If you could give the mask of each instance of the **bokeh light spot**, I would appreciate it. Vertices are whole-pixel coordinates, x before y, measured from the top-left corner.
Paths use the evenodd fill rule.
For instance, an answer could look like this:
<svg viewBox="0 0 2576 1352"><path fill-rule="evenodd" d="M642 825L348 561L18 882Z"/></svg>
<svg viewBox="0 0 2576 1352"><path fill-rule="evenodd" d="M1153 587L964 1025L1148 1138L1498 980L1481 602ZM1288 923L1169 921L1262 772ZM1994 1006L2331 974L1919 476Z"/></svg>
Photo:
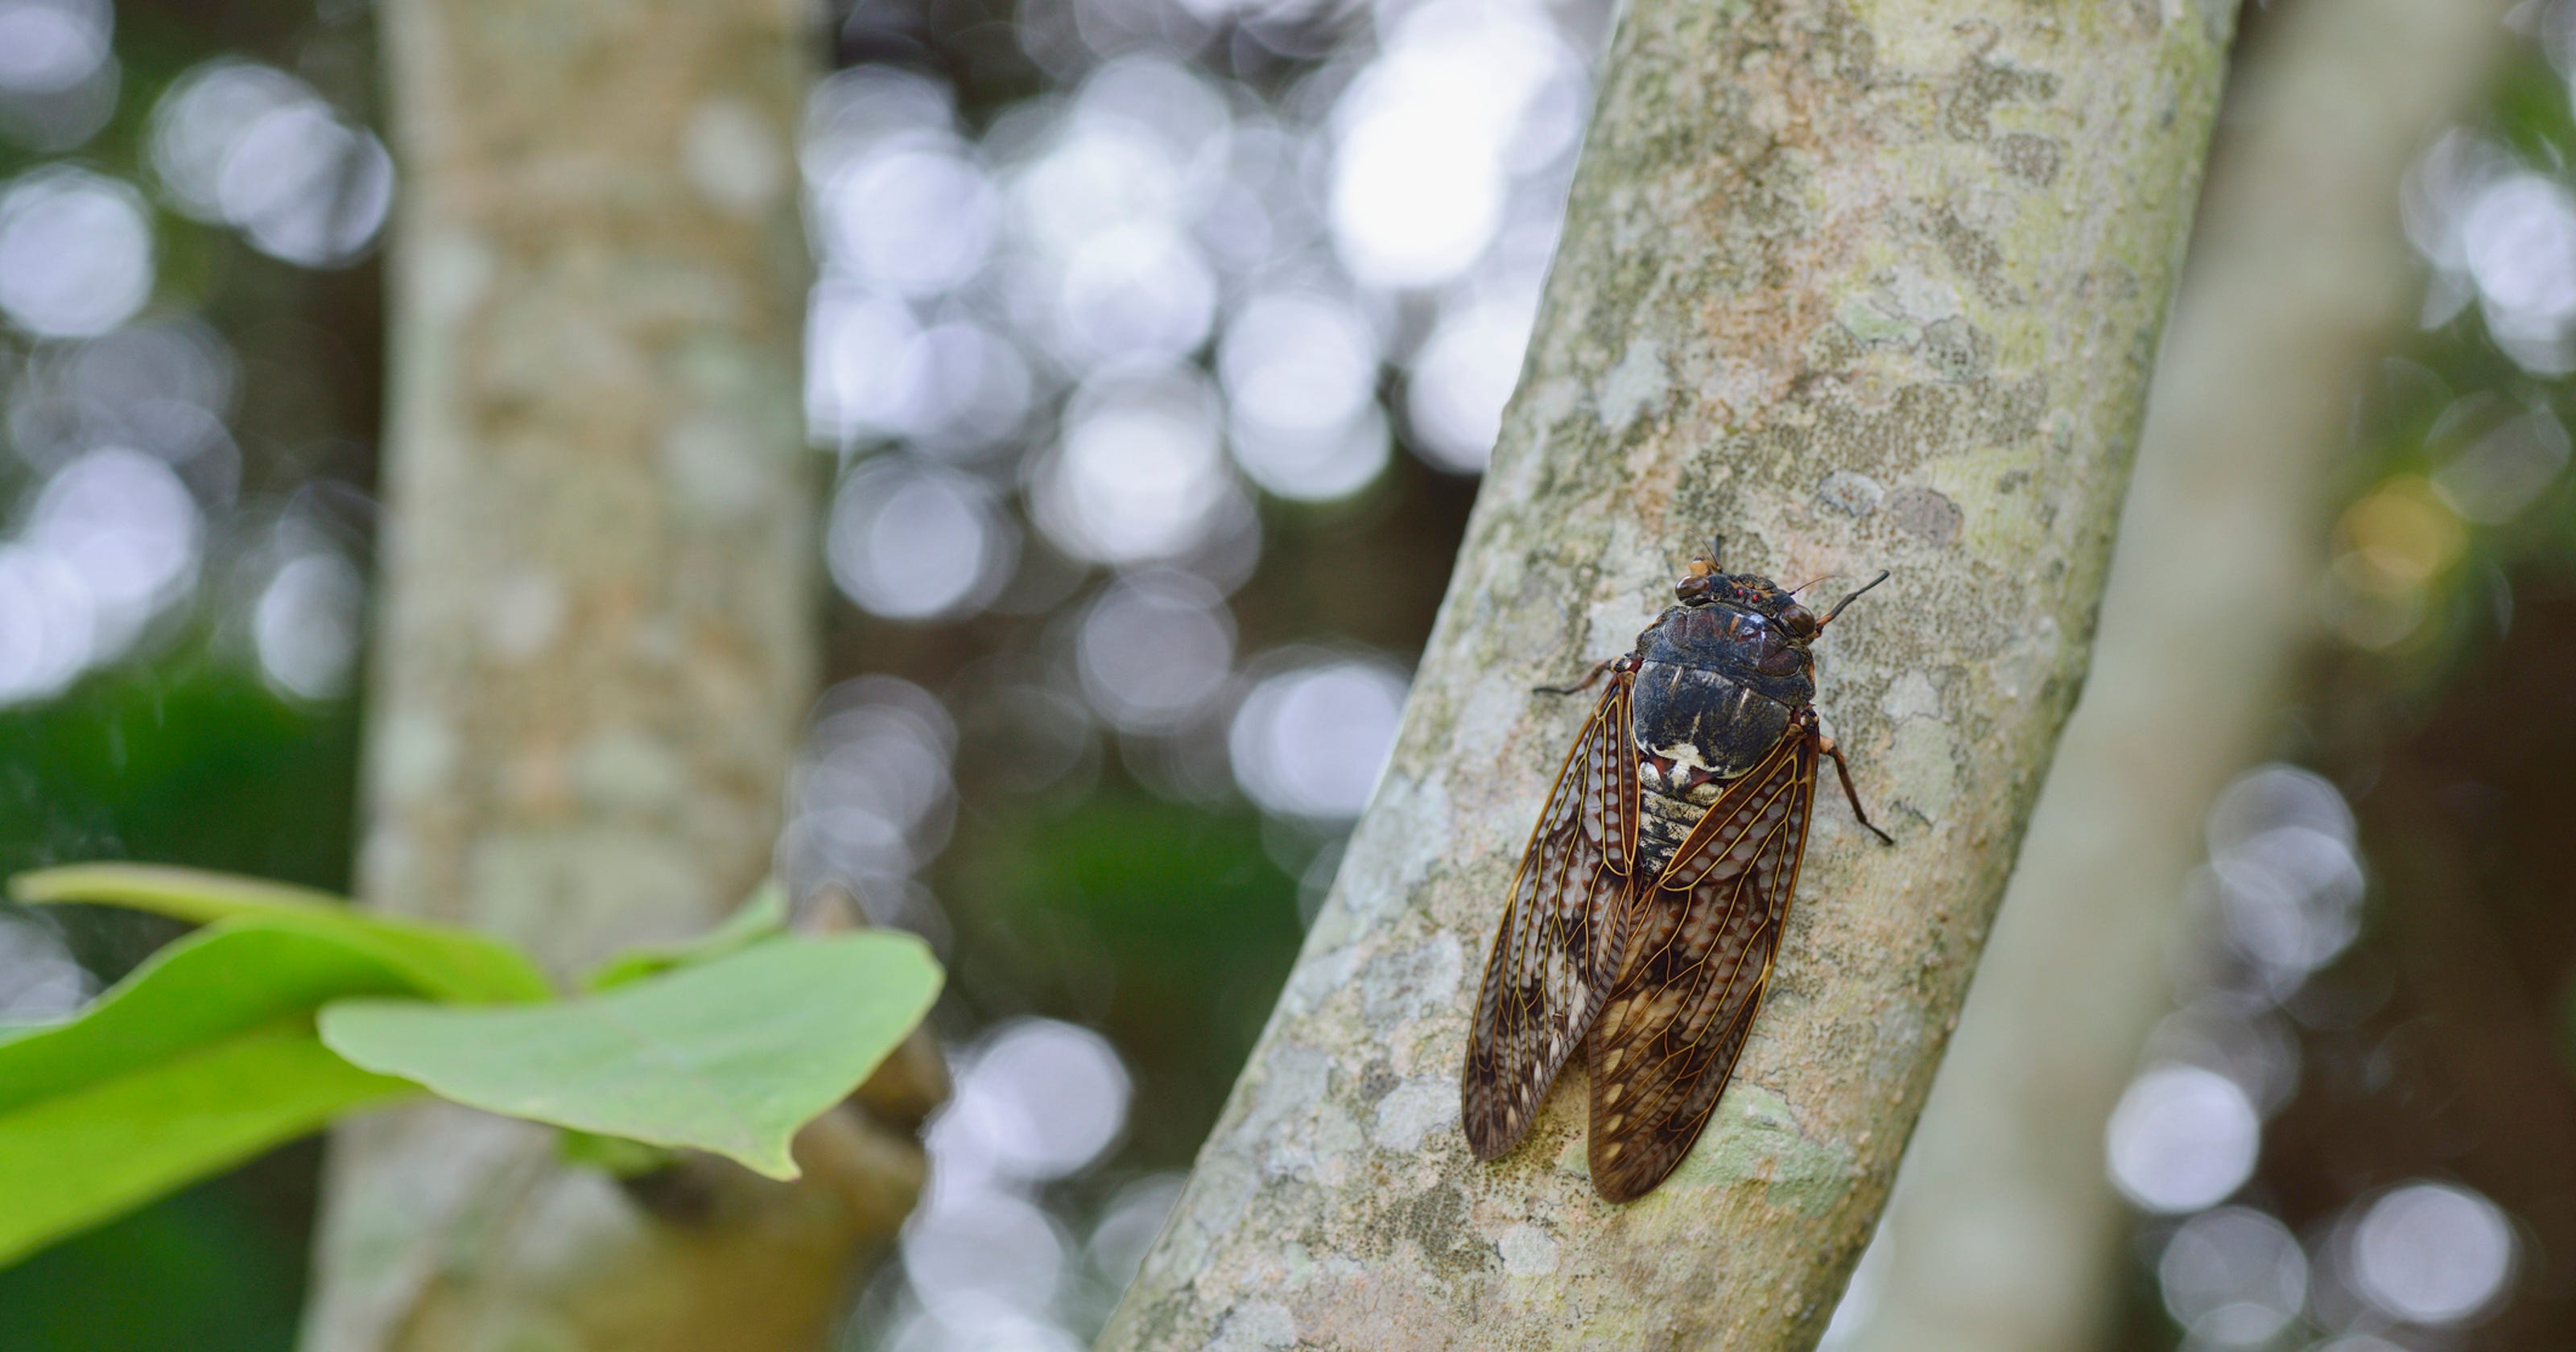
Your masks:
<svg viewBox="0 0 2576 1352"><path fill-rule="evenodd" d="M1291 667L1261 680L1246 697L1232 722L1228 743L1238 784L1263 810L1287 816L1327 820L1354 819L1367 802L1392 747L1407 685L1403 677L1381 664L1360 660L1322 659Z"/></svg>
<svg viewBox="0 0 2576 1352"><path fill-rule="evenodd" d="M2431 487L2442 503L2464 519L2484 525L2499 525L2514 518L2554 481L2570 457L2570 439L2562 423L2546 409L2536 409L2500 424L2446 459L2431 477Z"/></svg>
<svg viewBox="0 0 2576 1352"><path fill-rule="evenodd" d="M370 131L345 125L319 100L306 98L273 109L248 122L225 155L215 181L216 202L224 218L242 229L256 248L284 261L314 268L340 266L357 259L375 238L389 213L394 187L394 165L388 152Z"/></svg>
<svg viewBox="0 0 2576 1352"><path fill-rule="evenodd" d="M1175 572L1153 571L1116 582L1095 601L1084 616L1076 642L1077 668L1085 694L1108 721L1123 730L1138 732L1168 731L1183 724L1223 688L1233 658L1234 630L1221 596L1201 579Z"/></svg>
<svg viewBox="0 0 2576 1352"><path fill-rule="evenodd" d="M866 676L836 686L824 696L790 787L791 818L779 849L781 873L798 893L825 885L849 889L879 924L906 921L911 894L907 885L911 870L945 845L954 812L951 760L957 739L956 727L938 698L907 682L887 676Z"/></svg>
<svg viewBox="0 0 2576 1352"><path fill-rule="evenodd" d="M1410 368L1406 409L1417 444L1426 459L1442 469L1462 473L1481 472L1490 457L1506 405L1519 377L1533 320L1533 310L1526 304L1484 301L1446 312L1415 356Z"/></svg>
<svg viewBox="0 0 2576 1352"><path fill-rule="evenodd" d="M2230 1341L2258 1344L2280 1333L2305 1306L2308 1278L2307 1258L2296 1238L2275 1217L2246 1208L2230 1207L2205 1212L2186 1221L2168 1240L2156 1268L2166 1309L2180 1325L2195 1329L2214 1319L2225 1321Z"/></svg>
<svg viewBox="0 0 2576 1352"><path fill-rule="evenodd" d="M21 541L55 557L69 566L91 599L94 629L88 662L106 661L123 653L152 618L195 583L202 529L199 511L187 488L165 462L132 449L110 448L87 453L63 467L36 495Z"/></svg>
<svg viewBox="0 0 2576 1352"><path fill-rule="evenodd" d="M95 601L75 571L59 557L43 550L0 544L0 706L43 698L59 692L86 667L92 655L97 621Z"/></svg>
<svg viewBox="0 0 2576 1352"><path fill-rule="evenodd" d="M937 294L965 283L981 267L993 243L999 219L999 198L980 166L958 147L917 136L898 140L844 168L824 193L833 254L870 283L907 295Z"/></svg>
<svg viewBox="0 0 2576 1352"><path fill-rule="evenodd" d="M1055 453L1038 467L1032 506L1039 525L1067 554L1101 563L1130 564L1183 555L1204 541L1234 489L1219 447L1216 399L1196 371L1175 369L1139 378L1123 377L1086 388L1068 411L1063 439Z"/></svg>
<svg viewBox="0 0 2576 1352"><path fill-rule="evenodd" d="M337 698L347 692L358 654L364 587L356 568L337 553L308 553L286 562L262 590L253 609L253 635L258 658L272 686L292 696L312 700Z"/></svg>
<svg viewBox="0 0 2576 1352"><path fill-rule="evenodd" d="M0 192L0 312L32 335L49 338L84 337L105 333L130 319L150 297L155 275L151 229L140 196L123 182L78 169L46 168L23 175Z"/></svg>
<svg viewBox="0 0 2576 1352"><path fill-rule="evenodd" d="M1080 1026L1048 1019L1020 1019L997 1028L962 1063L954 1096L929 1128L928 1141L942 1171L942 1189L986 1177L1039 1182L1069 1176L1088 1166L1118 1139L1126 1122L1131 1083L1123 1063L1106 1039Z"/></svg>
<svg viewBox="0 0 2576 1352"><path fill-rule="evenodd" d="M109 58L113 13L107 0L8 0L0 5L0 89L22 94L54 94L73 89L93 76Z"/></svg>
<svg viewBox="0 0 2576 1352"><path fill-rule="evenodd" d="M876 456L849 473L836 495L828 527L826 550L832 576L842 592L863 609L886 618L917 621L953 617L979 609L1000 586L1017 560L1017 533L988 488L964 473L911 463L903 456Z"/></svg>
<svg viewBox="0 0 2576 1352"><path fill-rule="evenodd" d="M2371 1202L2351 1237L2352 1279L2357 1290L2375 1306L2394 1318L2425 1325L2452 1324L2472 1317L2494 1300L2511 1274L2516 1250L2513 1232L2502 1211L2480 1194L2453 1184L2423 1182L2395 1188Z"/></svg>
<svg viewBox="0 0 2576 1352"><path fill-rule="evenodd" d="M2198 1210L2223 1200L2250 1177L2259 1148L2260 1120L2243 1090L2227 1077L2197 1066L2168 1066L2153 1067L2133 1080L2115 1108L2107 1129L2108 1163L2113 1183L2134 1202L2147 1210L2174 1214Z"/></svg>
<svg viewBox="0 0 2576 1352"><path fill-rule="evenodd" d="M306 267L336 267L357 259L375 239L389 213L395 179L393 159L371 131L345 123L308 83L274 67L228 58L203 63L171 83L152 111L149 156L161 185L175 209L198 219L241 228L255 247L277 258Z"/></svg>

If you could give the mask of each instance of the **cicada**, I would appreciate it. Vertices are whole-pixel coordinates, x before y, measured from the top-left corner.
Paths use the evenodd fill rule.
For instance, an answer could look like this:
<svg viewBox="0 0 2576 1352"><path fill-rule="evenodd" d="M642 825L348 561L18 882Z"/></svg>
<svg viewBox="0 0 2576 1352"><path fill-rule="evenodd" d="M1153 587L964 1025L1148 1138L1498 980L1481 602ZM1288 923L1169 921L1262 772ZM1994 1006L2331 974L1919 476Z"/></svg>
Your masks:
<svg viewBox="0 0 2576 1352"><path fill-rule="evenodd" d="M1857 819L1883 841L1893 841L1868 821L1842 752L1821 730L1815 706L1813 642L1853 600L1887 578L1885 571L1819 616L1767 577L1721 571L1721 539L1676 584L1677 600L1641 634L1632 653L1600 664L1578 685L1541 689L1570 695L1608 677L1607 686L1567 757L1526 847L1479 988L1462 1080L1463 1127L1475 1156L1489 1162L1507 1153L1524 1137L1549 1086L1578 1042L1590 1067L1588 1166L1597 1192L1614 1203L1638 1199L1665 1179L1696 1142L1727 1083L1767 987L1802 860L1821 763L1830 758Z"/></svg>

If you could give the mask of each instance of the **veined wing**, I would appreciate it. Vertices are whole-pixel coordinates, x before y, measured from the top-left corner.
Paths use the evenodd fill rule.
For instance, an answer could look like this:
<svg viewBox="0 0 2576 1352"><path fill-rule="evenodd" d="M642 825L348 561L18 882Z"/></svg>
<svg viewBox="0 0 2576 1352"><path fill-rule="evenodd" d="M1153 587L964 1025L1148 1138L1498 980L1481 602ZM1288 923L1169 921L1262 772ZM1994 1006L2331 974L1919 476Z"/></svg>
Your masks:
<svg viewBox="0 0 2576 1352"><path fill-rule="evenodd" d="M1525 1133L1548 1086L1591 1021L1619 963L1637 829L1637 765L1630 743L1631 675L1618 671L1576 740L1524 852L1480 985L1462 1081L1462 1118L1475 1156L1490 1161L1509 1151Z"/></svg>
<svg viewBox="0 0 2576 1352"><path fill-rule="evenodd" d="M1608 1200L1623 1202L1645 1195L1669 1175L1699 1136L1731 1074L1762 999L1792 897L1812 812L1821 739L1811 723L1801 721L1756 766L1725 792L1683 842L1660 877L1639 889L1624 963L1590 1035L1591 1096L1588 1159L1596 1190Z"/></svg>

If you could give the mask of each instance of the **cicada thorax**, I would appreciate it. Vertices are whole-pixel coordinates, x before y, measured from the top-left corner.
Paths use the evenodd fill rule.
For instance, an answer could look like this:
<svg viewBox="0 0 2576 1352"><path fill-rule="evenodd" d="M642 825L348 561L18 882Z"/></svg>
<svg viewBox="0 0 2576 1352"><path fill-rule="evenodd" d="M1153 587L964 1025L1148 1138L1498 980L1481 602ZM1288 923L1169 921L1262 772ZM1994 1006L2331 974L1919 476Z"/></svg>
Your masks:
<svg viewBox="0 0 2576 1352"><path fill-rule="evenodd" d="M1670 608L1643 633L1627 664L1633 671L1632 739L1639 766L1640 814L1635 876L1654 879L1728 784L1752 770L1791 732L1797 710L1812 705L1812 660L1806 651L1784 640L1776 626L1757 614L1718 602Z"/></svg>

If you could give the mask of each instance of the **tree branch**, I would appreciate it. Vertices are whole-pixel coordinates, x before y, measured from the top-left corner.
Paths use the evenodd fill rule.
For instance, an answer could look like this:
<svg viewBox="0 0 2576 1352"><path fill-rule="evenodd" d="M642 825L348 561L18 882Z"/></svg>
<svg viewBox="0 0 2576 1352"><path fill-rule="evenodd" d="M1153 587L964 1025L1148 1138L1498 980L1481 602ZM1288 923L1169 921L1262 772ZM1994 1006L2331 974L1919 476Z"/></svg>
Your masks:
<svg viewBox="0 0 2576 1352"><path fill-rule="evenodd" d="M392 266L393 374L384 576L368 766L373 815L361 857L369 903L502 931L566 972L620 945L679 938L723 915L767 872L788 763L817 678L816 499L822 468L801 445L798 350L806 277L793 146L815 38L804 0L388 0L383 13L405 204ZM552 1133L445 1108L384 1115L335 1137L307 1347L315 1351L810 1349L826 1335L857 1257L888 1240L919 1185L921 1159L908 1131L848 1106L798 1139L807 1178L783 1186L704 1160L632 1187L556 1163Z"/></svg>
<svg viewBox="0 0 2576 1352"><path fill-rule="evenodd" d="M1169 1226L1103 1338L1103 1348L1596 1346L1779 1349L1811 1346L1866 1236L1962 996L2041 775L2079 683L2151 355L2212 119L2231 5L2029 6L2007 0L1699 4L1637 0L1618 33L1532 351L1388 771L1285 992ZM1896 570L1821 646L1822 708L1899 845L1879 847L1838 811L1821 810L1769 1001L1718 1114L1677 1177L1634 1206L1601 1204L1582 1173L1580 1072L1568 1071L1522 1149L1493 1167L1473 1163L1455 1124L1466 1009L1518 850L1581 710L1527 691L1627 645L1657 609L1679 561L1716 528L1746 566L1787 579Z"/></svg>
<svg viewBox="0 0 2576 1352"><path fill-rule="evenodd" d="M2410 163L2481 91L2509 38L2499 0L2305 0L2283 7L2238 72L2186 278L2159 369L2106 598L2095 669L2051 771L1979 980L1910 1151L1887 1220L1888 1268L1875 1311L1848 1352L2051 1352L2088 1346L2105 1333L2125 1211L2105 1183L2101 1131L2150 1025L2169 1005L2164 972L2188 869L2202 856L2201 817L2225 780L2259 755L2295 656L2308 641L2338 458L2348 453L2351 399L2391 340L2411 327L2422 274L2398 228L2399 182Z"/></svg>

